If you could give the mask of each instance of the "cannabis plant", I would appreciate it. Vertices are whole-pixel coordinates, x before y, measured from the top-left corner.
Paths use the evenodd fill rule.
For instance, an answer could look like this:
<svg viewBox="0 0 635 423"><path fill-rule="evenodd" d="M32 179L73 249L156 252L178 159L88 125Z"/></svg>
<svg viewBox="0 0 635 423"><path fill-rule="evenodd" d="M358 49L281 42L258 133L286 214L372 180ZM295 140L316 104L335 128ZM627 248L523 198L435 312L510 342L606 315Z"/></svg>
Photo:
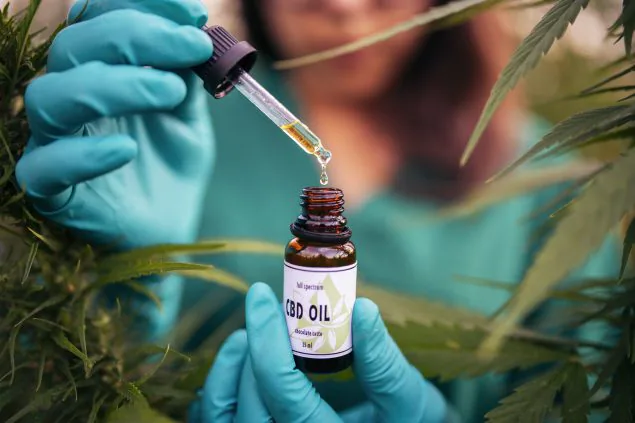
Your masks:
<svg viewBox="0 0 635 423"><path fill-rule="evenodd" d="M168 345L157 345L143 342L144 316L135 314L139 300L160 302L144 282L144 277L169 272L181 273L246 291L246 284L237 277L210 266L175 261L171 255L241 251L280 254L280 247L251 241L229 242L203 242L193 245L162 245L126 252L109 252L89 245L42 218L30 206L14 177L15 166L30 135L22 100L27 84L44 69L51 40L65 26L61 24L45 42L35 43L38 32L31 32L31 25L40 4L38 0L31 2L27 9L11 17L7 3L0 14L0 337L0 422L87 422L110 421L162 422L184 420L187 408L201 385L213 359L213 351L185 356Z"/></svg>
<svg viewBox="0 0 635 423"><path fill-rule="evenodd" d="M624 98L610 107L582 112L556 125L538 144L504 171L457 212L470 213L513 194L577 176L571 202L553 214L549 238L509 302L494 319L419 298L405 297L362 283L358 294L376 301L393 337L413 364L430 379L449 380L520 369L535 370L533 377L514 391L486 416L487 422L542 422L549 415L566 422L585 422L591 409L605 410L611 422L632 422L635 397L635 279L625 272L635 236L635 224L629 221L635 201L635 155L629 151L598 170L548 168L518 177L513 171L526 161L617 139L633 139L633 86L607 86L635 70L630 54L635 18L635 0L624 0L622 12L607 34L624 43L627 55L606 68L616 73L582 92L585 96L624 90ZM201 386L214 357L214 346L184 355L168 343L149 343L130 333L131 322L140 321L131 303L141 298L161 304L144 283L144 277L167 272L179 273L245 291L247 285L239 278L214 267L175 260L172 256L237 252L281 254L282 248L255 241L208 241L190 245L160 245L127 252L108 252L75 238L63 228L56 227L31 208L14 177L14 169L30 134L22 100L27 84L43 71L51 41L62 25L45 41L37 43L30 27L41 0L32 0L27 9L11 17L7 4L0 15L0 325L0 422L184 422L197 388ZM492 115L507 93L534 67L586 7L589 0L536 1L554 5L519 46L495 86L464 156L466 161ZM300 66L361 48L422 24L436 28L458 24L491 7L520 2L509 0L458 0L429 11L380 34L326 52L276 64L280 68ZM617 335L600 342L542 334L522 327L523 318L550 297L570 301L573 320L562 325L598 321L610 326ZM625 220L623 263L619 280L586 281L559 286L570 270L582 263L616 225ZM180 338L187 338L187 329L196 325L196 317L186 316L176 330ZM579 311L578 304L593 306ZM337 379L352 377L347 371ZM214 334L218 342L224 334Z"/></svg>

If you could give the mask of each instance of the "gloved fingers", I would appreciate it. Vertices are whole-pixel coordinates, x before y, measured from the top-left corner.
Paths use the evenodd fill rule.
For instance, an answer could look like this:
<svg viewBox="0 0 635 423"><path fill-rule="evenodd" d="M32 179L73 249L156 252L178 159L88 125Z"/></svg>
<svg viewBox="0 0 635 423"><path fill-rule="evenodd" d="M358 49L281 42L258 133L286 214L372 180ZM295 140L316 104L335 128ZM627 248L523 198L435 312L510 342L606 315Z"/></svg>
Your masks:
<svg viewBox="0 0 635 423"><path fill-rule="evenodd" d="M361 298L356 301L353 311L353 343L355 358L353 366L356 376L369 400L375 405L381 421L413 421L413 415L417 421L434 422L443 422L447 412L446 402L434 386L427 382L417 370L411 366L389 334L380 315L378 308L371 300Z"/></svg>
<svg viewBox="0 0 635 423"><path fill-rule="evenodd" d="M233 423L270 423L272 419L271 415L267 409L258 390L258 387L253 372L251 361L247 359L243 368L240 384L238 398L238 406L236 415Z"/></svg>
<svg viewBox="0 0 635 423"><path fill-rule="evenodd" d="M136 156L138 149L137 143L126 135L111 135L102 137L68 138L59 140L46 146L34 149L21 157L16 166L15 172L18 183L27 193L31 197L37 200L44 200L47 209L53 210L62 206L68 198L68 192L71 187L81 182L87 181L115 170L129 162Z"/></svg>
<svg viewBox="0 0 635 423"><path fill-rule="evenodd" d="M248 292L246 299L246 325L250 358L256 382L264 402L276 421L310 422L315 421L328 423L341 421L331 407L323 401L308 378L296 368L291 349L287 327L280 304L269 286L263 283L255 283Z"/></svg>
<svg viewBox="0 0 635 423"><path fill-rule="evenodd" d="M201 0L77 0L70 9L67 18L68 22L76 21L79 16L79 21L86 21L114 10L125 9L134 9L139 11L157 15L173 21L181 25L188 25L200 28L207 22L208 16L208 12Z"/></svg>
<svg viewBox="0 0 635 423"><path fill-rule="evenodd" d="M203 82L192 70L187 69L174 71L181 77L186 85L187 89L186 99L173 111L174 115L185 122L199 137L194 142L208 142L212 134L205 134L210 131L204 120L200 118L201 109L205 109L207 104L207 100L209 96L207 92L204 88Z"/></svg>
<svg viewBox="0 0 635 423"><path fill-rule="evenodd" d="M192 26L183 26L159 16L128 9L129 10L117 10L97 17L88 22L81 22L70 26L61 31L54 40L49 51L47 70L51 72L60 72L90 61L99 61L111 64L125 64L154 67L164 69L186 68L202 63L212 56L213 49L211 40L203 31Z"/></svg>
<svg viewBox="0 0 635 423"><path fill-rule="evenodd" d="M247 336L245 330L238 330L228 337L221 347L206 380L203 390L201 402L201 417L202 423L232 423L235 415L241 375L247 356Z"/></svg>
<svg viewBox="0 0 635 423"><path fill-rule="evenodd" d="M25 95L25 106L34 141L38 145L46 144L56 138L77 134L85 124L102 117L114 117L132 114L170 110L179 105L186 96L186 87L182 78L172 73L153 69L122 65L112 66L97 62L92 62L61 73L50 73L35 79L27 88Z"/></svg>

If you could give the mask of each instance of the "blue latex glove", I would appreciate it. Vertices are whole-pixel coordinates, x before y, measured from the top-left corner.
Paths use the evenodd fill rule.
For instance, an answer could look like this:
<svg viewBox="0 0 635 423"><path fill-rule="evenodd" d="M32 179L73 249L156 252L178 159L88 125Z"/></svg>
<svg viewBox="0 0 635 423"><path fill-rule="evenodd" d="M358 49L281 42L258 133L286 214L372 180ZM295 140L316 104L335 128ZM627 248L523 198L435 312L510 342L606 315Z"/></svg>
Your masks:
<svg viewBox="0 0 635 423"><path fill-rule="evenodd" d="M95 243L115 243L119 249L159 243L192 241L196 235L203 196L213 156L212 127L201 82L192 72L184 70L209 58L213 49L210 39L199 28L207 19L206 11L199 0L90 0L81 20L59 33L51 47L47 65L48 73L32 82L26 91L25 104L32 135L16 169L17 179L41 214L73 230ZM71 8L69 19L73 19L85 7L83 0Z"/></svg>
<svg viewBox="0 0 635 423"><path fill-rule="evenodd" d="M316 392L310 380L295 367L282 308L268 285L256 283L249 290L246 301L246 330L237 331L228 338L219 351L201 394L201 400L191 407L190 423L253 423L274 421L278 423L313 422L327 423L358 422L426 422L433 423L450 421L450 412L442 395L409 364L387 332L376 305L367 299L358 299L353 310L353 340L355 355L353 370L370 402L338 415Z"/></svg>
<svg viewBox="0 0 635 423"><path fill-rule="evenodd" d="M47 218L71 229L78 235L95 244L105 244L120 249L163 243L193 242L197 234L206 185L213 158L213 138L211 120L207 107L207 96L200 81L188 68L209 59L213 50L211 40L199 28L207 21L207 12L199 0L90 0L79 22L72 24L57 35L50 49L46 74L33 81L26 91L25 105L32 135L16 168L16 178L38 211ZM161 331L174 320L180 291L179 279L153 287L159 297L166 300L163 315L154 317ZM69 20L76 19L87 0L81 0L70 9Z"/></svg>

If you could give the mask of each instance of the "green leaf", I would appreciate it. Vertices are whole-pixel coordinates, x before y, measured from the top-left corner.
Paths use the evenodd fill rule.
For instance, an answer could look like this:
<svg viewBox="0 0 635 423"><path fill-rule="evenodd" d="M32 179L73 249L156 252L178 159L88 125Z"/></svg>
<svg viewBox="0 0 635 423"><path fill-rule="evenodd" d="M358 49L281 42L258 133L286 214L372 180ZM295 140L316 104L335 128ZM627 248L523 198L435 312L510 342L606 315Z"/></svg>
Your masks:
<svg viewBox="0 0 635 423"><path fill-rule="evenodd" d="M101 408L104 403L108 397L107 395L102 395L97 401L93 400L93 404L88 417L87 423L96 423L98 415L101 410ZM97 393L96 392L95 398L97 397Z"/></svg>
<svg viewBox="0 0 635 423"><path fill-rule="evenodd" d="M506 3L508 0L487 0L464 10L460 10L446 17L430 23L429 31L432 31L457 26L477 16L482 13L492 9L495 6L500 3Z"/></svg>
<svg viewBox="0 0 635 423"><path fill-rule="evenodd" d="M490 372L501 373L514 369L524 369L540 364L568 360L572 356L566 352L547 348L525 341L513 339L509 339L500 351L488 357L478 355L478 348L485 338L488 332L481 328L470 328L439 323L425 325L413 323L398 325L387 323L389 332L408 360L428 378L439 377L442 381L454 379L458 377L476 377Z"/></svg>
<svg viewBox="0 0 635 423"><path fill-rule="evenodd" d="M205 281L216 283L233 289L237 291L246 293L249 287L246 281L239 277L229 272L216 268L211 268L204 271L192 270L176 271L175 273L191 278L199 279Z"/></svg>
<svg viewBox="0 0 635 423"><path fill-rule="evenodd" d="M590 410L588 394L589 390L587 378L587 374L583 365L577 362L568 363L569 369L564 382L563 389L562 423L586 423L588 419L588 415Z"/></svg>
<svg viewBox="0 0 635 423"><path fill-rule="evenodd" d="M611 413L606 423L633 423L633 412L635 404L635 367L626 356L620 363L613 376L609 406Z"/></svg>
<svg viewBox="0 0 635 423"><path fill-rule="evenodd" d="M14 384L16 368L15 359L15 354L16 342L17 338L21 325L18 325L13 327L10 333L9 340L9 352L11 371L11 375L10 384Z"/></svg>
<svg viewBox="0 0 635 423"><path fill-rule="evenodd" d="M635 138L635 127L628 125L616 130L606 132L602 134L591 138L582 142L569 144L560 145L553 148L540 155L536 156L534 160L539 160L550 155L552 157L560 155L569 154L578 150L597 144L605 142L626 141L632 142Z"/></svg>
<svg viewBox="0 0 635 423"><path fill-rule="evenodd" d="M621 86L616 86L601 88L590 91L585 92L573 97L578 99L591 97L604 94L617 93L625 91L631 92L635 89L635 85L619 85Z"/></svg>
<svg viewBox="0 0 635 423"><path fill-rule="evenodd" d="M78 400L78 396L77 387L75 380L70 370L68 361L63 361L62 363L61 370L64 375L67 378L70 385L70 392L74 392L76 402ZM61 400L64 401L64 398Z"/></svg>
<svg viewBox="0 0 635 423"><path fill-rule="evenodd" d="M401 325L411 322L423 325L437 323L455 324L466 327L485 326L489 323L486 316L473 311L428 300L424 298L401 294L383 289L378 286L367 284L358 279L357 297L365 297L373 301L380 309L385 322Z"/></svg>
<svg viewBox="0 0 635 423"><path fill-rule="evenodd" d="M132 404L137 404L141 406L148 406L147 400L138 386L134 383L130 382L126 382L123 387L118 390L119 394L126 399Z"/></svg>
<svg viewBox="0 0 635 423"><path fill-rule="evenodd" d="M456 0L443 5L431 7L426 13L419 14L408 20L397 24L383 31L375 33L365 37L360 38L352 42L330 49L296 58L278 61L273 64L274 68L282 70L304 66L354 52L375 44L385 41L393 37L416 28L431 24L440 23L441 26L450 21L452 17L465 16L465 13L475 9L479 10L485 4L494 5L505 0Z"/></svg>
<svg viewBox="0 0 635 423"><path fill-rule="evenodd" d="M29 255L27 259L24 272L21 283L23 284L28 279L31 269L36 257L39 244L40 243L36 242L31 244Z"/></svg>
<svg viewBox="0 0 635 423"><path fill-rule="evenodd" d="M543 55L547 54L554 42L563 36L568 26L574 23L578 15L588 4L588 0L559 0L543 17L531 32L522 42L515 52L492 89L491 93L477 124L469 140L461 159L462 166L466 163L477 144L487 125L498 107L503 101L507 93L515 87L519 80L538 64Z"/></svg>
<svg viewBox="0 0 635 423"><path fill-rule="evenodd" d="M495 319L492 336L483 344L483 351L498 348L503 337L507 334L537 305L544 299L550 290L576 268L581 265L587 257L605 241L608 233L632 208L635 198L635 152L620 157L596 177L568 208L568 212L559 220L552 235L538 253L515 293L505 307L505 311Z"/></svg>
<svg viewBox="0 0 635 423"><path fill-rule="evenodd" d="M134 369L139 365L145 362L155 356L160 354L162 355L166 353L166 352L174 358L177 358L182 361L187 362L191 361L190 357L172 348L167 349L153 344L144 344L127 350L126 355L125 370Z"/></svg>
<svg viewBox="0 0 635 423"><path fill-rule="evenodd" d="M46 356L44 351L43 349L40 353L40 358L38 368L37 383L35 388L35 392L38 392L41 386L46 362Z"/></svg>
<svg viewBox="0 0 635 423"><path fill-rule="evenodd" d="M575 286L565 289L553 289L548 295L549 298L559 299L571 301L587 301L604 303L606 298L600 298L581 292L586 289L597 288L607 288L614 287L618 283L614 280L591 281L589 286ZM469 277L460 275L457 275L457 281L487 287L494 289L512 292L516 289L516 283L496 281L486 279Z"/></svg>
<svg viewBox="0 0 635 423"><path fill-rule="evenodd" d="M65 350L71 353L83 361L85 368L91 369L94 364L90 358L76 347L66 336L62 331L56 331L52 337L53 341L59 346Z"/></svg>
<svg viewBox="0 0 635 423"><path fill-rule="evenodd" d="M77 335L80 342L81 352L86 356L88 356L86 334L86 311L87 303L85 299L81 299L76 305L74 310L75 314L75 320L77 323ZM85 366L84 370L87 377L90 375L90 367Z"/></svg>
<svg viewBox="0 0 635 423"><path fill-rule="evenodd" d="M130 422L139 423L177 423L177 422L149 407L136 403L123 406L112 413L108 416L105 423L132 423Z"/></svg>
<svg viewBox="0 0 635 423"><path fill-rule="evenodd" d="M623 31L618 40L624 38L625 51L627 55L631 55L633 33L635 30L635 1L629 0L623 0L623 5L622 12L618 18L609 29L610 32L613 32L622 26Z"/></svg>
<svg viewBox="0 0 635 423"><path fill-rule="evenodd" d="M623 332L619 342L608 354L604 359L599 372L593 385L590 390L589 395L591 397L597 393L601 389L602 389L607 382L616 372L624 358L628 347L627 348L628 333Z"/></svg>
<svg viewBox="0 0 635 423"><path fill-rule="evenodd" d="M23 324L27 320L38 313L45 309L59 304L65 300L69 296L65 294L59 294L55 296L48 299L40 304L40 305L30 312L19 321L13 326L18 326Z"/></svg>
<svg viewBox="0 0 635 423"><path fill-rule="evenodd" d="M280 255L284 253L284 246L271 243L253 240L211 240L188 244L162 244L139 248L132 250L111 255L103 258L100 263L101 268L106 268L109 266L117 266L124 262L132 262L145 261L162 257L186 254L188 255L203 254L207 255L211 254L228 253L252 253Z"/></svg>
<svg viewBox="0 0 635 423"><path fill-rule="evenodd" d="M635 65L634 65L620 71L614 74L609 76L601 81L597 83L592 86L582 90L580 94L586 94L594 91L606 85L607 84L616 80L635 71Z"/></svg>
<svg viewBox="0 0 635 423"><path fill-rule="evenodd" d="M52 250L59 253L63 250L63 246L62 245L59 241L48 238L37 232L33 229L29 227L27 227L28 231L32 233L35 237L41 241L46 245Z"/></svg>
<svg viewBox="0 0 635 423"><path fill-rule="evenodd" d="M173 262L161 261L156 262L150 262L131 264L127 266L121 266L99 274L97 281L89 286L101 287L113 283L119 283L142 277L159 274L181 271L192 270L205 271L213 267L199 264Z"/></svg>
<svg viewBox="0 0 635 423"><path fill-rule="evenodd" d="M526 162L537 157L539 153L552 148L555 154L562 149L582 144L608 131L619 127L632 121L635 114L635 104L612 106L581 112L570 117L559 123L537 143L518 159L489 180L495 180L511 172ZM541 157L545 157L544 153Z"/></svg>
<svg viewBox="0 0 635 423"><path fill-rule="evenodd" d="M487 208L510 198L522 195L560 183L578 180L587 176L598 170L599 164L583 161L578 161L562 165L558 165L535 169L531 169L478 187L463 200L449 206L441 208L436 215L430 218L426 216L426 220L446 219L464 217L477 213ZM409 220L408 224L413 224Z"/></svg>
<svg viewBox="0 0 635 423"><path fill-rule="evenodd" d="M553 407L556 394L560 391L568 376L572 371L577 371L575 365L565 364L549 371L533 379L517 388L512 394L500 401L500 405L496 408L485 415L488 423L538 423L546 421L547 415Z"/></svg>
<svg viewBox="0 0 635 423"><path fill-rule="evenodd" d="M163 355L160 360L158 364L149 372L137 381L135 383L136 386L141 386L151 378L159 369L163 364L170 351L170 347L171 346L167 345Z"/></svg>

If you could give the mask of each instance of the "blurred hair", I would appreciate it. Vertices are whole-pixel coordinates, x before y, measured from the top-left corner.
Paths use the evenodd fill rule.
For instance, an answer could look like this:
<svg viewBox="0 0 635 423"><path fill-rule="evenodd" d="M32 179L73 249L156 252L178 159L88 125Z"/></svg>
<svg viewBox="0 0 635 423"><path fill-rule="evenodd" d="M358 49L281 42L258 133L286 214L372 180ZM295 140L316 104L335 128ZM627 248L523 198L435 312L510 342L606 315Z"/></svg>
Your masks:
<svg viewBox="0 0 635 423"><path fill-rule="evenodd" d="M518 96L510 95L494 116L468 163L460 168L459 160L494 83L512 52L511 39L507 36L495 14L488 12L462 24L426 34L412 60L402 71L402 77L396 79L395 85L374 108L377 118L393 133L395 145L402 158L402 169L395 186L398 192L411 196L423 196L444 200L455 200L470 192L475 185L480 184L510 159L515 149L519 128L509 128L513 121L512 114L518 104ZM261 0L241 0L244 21L251 41L260 51L273 60L283 59L267 31L267 25L261 16ZM448 0L436 0L439 5Z"/></svg>

